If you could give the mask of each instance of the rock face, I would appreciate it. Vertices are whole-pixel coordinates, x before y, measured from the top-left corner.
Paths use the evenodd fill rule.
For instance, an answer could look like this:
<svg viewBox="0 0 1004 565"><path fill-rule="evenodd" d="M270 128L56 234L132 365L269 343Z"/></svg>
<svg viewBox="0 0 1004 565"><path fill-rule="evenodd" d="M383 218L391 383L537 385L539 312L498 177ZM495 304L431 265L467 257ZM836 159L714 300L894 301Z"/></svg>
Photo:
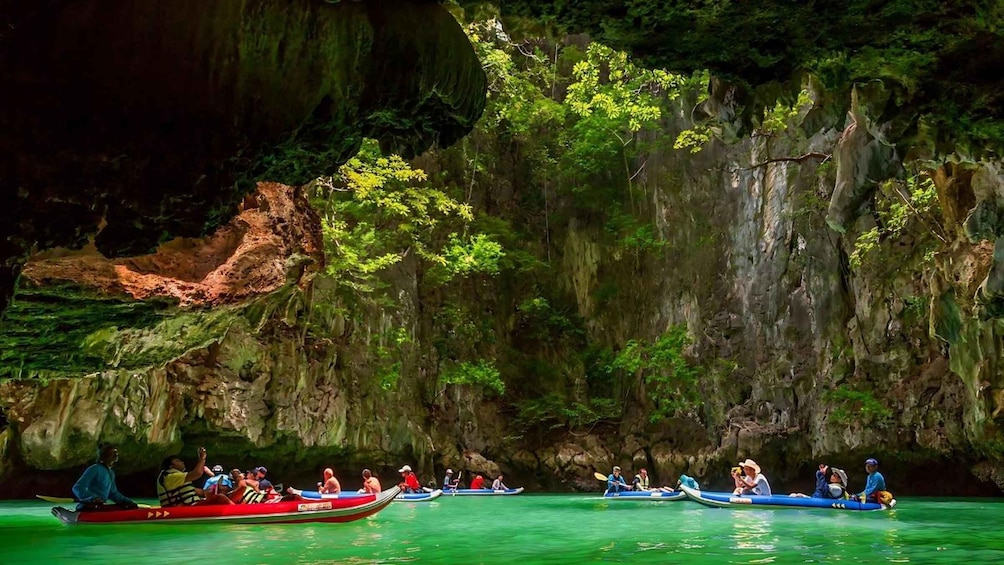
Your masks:
<svg viewBox="0 0 1004 565"><path fill-rule="evenodd" d="M683 471L714 487L734 461L751 456L769 470L776 489L807 489L813 466L820 460L855 471L865 455L877 455L901 492L972 494L992 492L1001 483L1000 426L1004 405L998 359L1002 347L997 321L980 319L978 291L994 260L991 245L971 242L961 227L979 192L999 190L996 163L942 166L935 177L951 239L930 259L918 243L921 233L908 232L852 271L846 264L857 237L875 223L872 214L845 213L843 235L828 228L834 185L873 158L869 143L850 143L862 118L854 115L808 134L754 139L728 146L713 144L696 156L667 150L653 154L639 180L646 194L639 213L652 218L665 247L643 265L608 243L602 228L580 217L552 235L558 284L582 317L589 342L617 346L636 335L657 335L681 323L697 338L690 355L713 362L701 381L702 416L649 424L643 392L630 391L632 408L619 422L539 434L514 434L511 408L476 388L438 384L435 339L414 263L404 262L388 275L397 309L371 308L352 317L312 305L339 303L329 278L296 269L281 285L277 257L259 297L230 303L234 281L212 290L201 283L217 272L260 272L232 267L248 263L221 251L278 247L282 253L307 255L314 244L281 247L289 237L311 236L298 221L271 220L275 236L250 238L256 245L233 244L232 235L245 217L206 241L214 267L175 264L173 252L192 241L164 245L162 255L108 262L148 274L116 277L113 293L149 297L153 292L193 306L216 300L218 317L183 326L205 330L170 333L175 326L105 338L102 360L128 360L134 370L109 369L89 378L0 384L0 402L7 420L5 469L71 469L86 462L98 439L121 443L123 472L145 470L164 453L206 443L216 458L234 465L264 462L289 481L314 479L302 473L332 463L341 469L376 468L387 479L405 461L430 476L447 466L486 473L502 470L515 481L540 488L595 488L590 473L614 465L649 468L656 482L670 483ZM27 279L56 283L55 273L71 264L77 278L83 257L51 255L28 264ZM490 311L511 312L505 296L512 281L502 280L465 298ZM273 203L268 194L297 194L268 184L245 212L260 215L267 209L298 215L295 197ZM496 338L529 355L510 316L486 319ZM400 376L390 387L380 383L381 351L400 349ZM576 352L554 340L541 345L550 362L573 364ZM909 481L919 463L933 469L943 482ZM824 159L778 159L812 153L841 155L837 168ZM393 328L405 328L413 343L400 346L389 337ZM520 194L494 196L502 208L516 207ZM620 291L601 298L596 289L614 279ZM106 266L89 278L109 292ZM152 348L168 363L146 363ZM665 131L670 137L685 124L672 120ZM171 312L180 319L200 309L191 307ZM157 281L146 289L133 288L134 280Z"/></svg>
<svg viewBox="0 0 1004 565"><path fill-rule="evenodd" d="M109 256L144 254L171 237L204 235L227 221L258 178L301 184L338 166L356 151L364 136L377 137L386 148L410 155L438 142L446 146L467 133L483 111L486 77L467 39L454 18L434 1L323 2L319 0L198 1L89 0L77 2L10 2L0 9L0 105L7 109L0 118L0 205L7 219L0 228L0 310L6 305L23 258L31 251L56 247L81 247L92 238L98 251Z"/></svg>

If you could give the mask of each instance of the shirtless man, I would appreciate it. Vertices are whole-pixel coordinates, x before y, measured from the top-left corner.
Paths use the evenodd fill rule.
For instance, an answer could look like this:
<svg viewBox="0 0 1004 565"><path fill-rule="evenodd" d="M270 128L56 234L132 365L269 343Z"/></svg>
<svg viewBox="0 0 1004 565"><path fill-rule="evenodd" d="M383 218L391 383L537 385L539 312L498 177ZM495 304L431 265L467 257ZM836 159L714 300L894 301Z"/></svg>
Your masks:
<svg viewBox="0 0 1004 565"><path fill-rule="evenodd" d="M333 470L330 467L323 470L323 482L318 482L318 491L322 494L337 494L341 492L341 487L339 481L335 478Z"/></svg>

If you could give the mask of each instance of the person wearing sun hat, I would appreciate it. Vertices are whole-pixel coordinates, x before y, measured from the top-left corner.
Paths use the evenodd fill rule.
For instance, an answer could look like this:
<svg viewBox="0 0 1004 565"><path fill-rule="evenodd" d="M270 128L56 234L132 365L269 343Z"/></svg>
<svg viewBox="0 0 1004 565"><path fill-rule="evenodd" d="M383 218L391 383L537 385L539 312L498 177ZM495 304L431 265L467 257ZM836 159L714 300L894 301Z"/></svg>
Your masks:
<svg viewBox="0 0 1004 565"><path fill-rule="evenodd" d="M848 497L846 489L848 484L846 472L838 468L831 467L830 470L831 471L827 488L823 490L823 498L836 499L844 499Z"/></svg>
<svg viewBox="0 0 1004 565"><path fill-rule="evenodd" d="M415 474L409 465L405 465L397 472L401 473L404 480L399 485L405 493L420 493L424 492Z"/></svg>
<svg viewBox="0 0 1004 565"><path fill-rule="evenodd" d="M733 494L740 495L748 495L771 496L771 489L769 483L766 478L762 473L759 465L753 460L748 458L737 465L742 469L743 475L737 471L733 470L733 477L736 487Z"/></svg>
<svg viewBox="0 0 1004 565"><path fill-rule="evenodd" d="M879 502L878 497L878 493L886 490L886 485L884 477L878 470L878 461L873 458L868 458L865 462L865 469L868 474L865 489L856 496L862 502Z"/></svg>

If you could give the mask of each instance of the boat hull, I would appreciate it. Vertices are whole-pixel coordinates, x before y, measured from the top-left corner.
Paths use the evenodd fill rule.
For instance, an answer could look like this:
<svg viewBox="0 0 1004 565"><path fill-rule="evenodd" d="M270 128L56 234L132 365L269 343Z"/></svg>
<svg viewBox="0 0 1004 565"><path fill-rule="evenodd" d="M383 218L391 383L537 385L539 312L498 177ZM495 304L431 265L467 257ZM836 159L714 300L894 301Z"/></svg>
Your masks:
<svg viewBox="0 0 1004 565"><path fill-rule="evenodd" d="M271 503L222 505L190 506L128 510L87 511L78 512L59 507L53 508L52 514L66 525L137 524L194 524L217 523L252 524L290 524L316 522L333 523L354 521L375 514L390 504L400 492L398 486L378 494L342 500L292 501Z"/></svg>
<svg viewBox="0 0 1004 565"><path fill-rule="evenodd" d="M704 492L686 487L680 486L687 497L705 506L721 508L777 508L820 509L858 511L877 511L888 510L896 506L896 500L888 505L868 502L864 503L854 500L812 498L792 497L783 495L771 496L761 496L751 495L737 496L730 493L716 492Z"/></svg>
<svg viewBox="0 0 1004 565"><path fill-rule="evenodd" d="M444 496L497 496L518 495L524 491L523 487L502 490L480 489L453 489L443 490Z"/></svg>
<svg viewBox="0 0 1004 565"><path fill-rule="evenodd" d="M336 494L321 493L317 491L302 491L294 488L290 488L289 492L300 496L306 499L326 500L337 499L356 499L373 495L354 492L343 492ZM431 492L421 493L406 493L402 492L394 498L394 502L423 502L435 500L444 494L442 490L435 490Z"/></svg>
<svg viewBox="0 0 1004 565"><path fill-rule="evenodd" d="M688 497L686 494L680 491L669 492L661 491L626 491L617 493L604 493L603 498L613 500L653 501L669 501L682 500Z"/></svg>

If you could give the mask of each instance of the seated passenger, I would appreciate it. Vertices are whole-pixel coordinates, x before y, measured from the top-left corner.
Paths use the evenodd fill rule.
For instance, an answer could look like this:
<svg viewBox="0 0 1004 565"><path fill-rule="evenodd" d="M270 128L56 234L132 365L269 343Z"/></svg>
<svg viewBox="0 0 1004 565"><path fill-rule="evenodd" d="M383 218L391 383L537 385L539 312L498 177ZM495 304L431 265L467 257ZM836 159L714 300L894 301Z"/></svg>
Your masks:
<svg viewBox="0 0 1004 565"><path fill-rule="evenodd" d="M206 450L203 446L198 451L199 460L194 469L186 473L185 463L176 455L169 456L163 460L161 473L158 477L156 486L159 500L162 507L209 504L232 504L229 498L220 494L211 494L204 499L191 483L204 475L206 459Z"/></svg>
<svg viewBox="0 0 1004 565"><path fill-rule="evenodd" d="M266 493L259 491L246 477L248 473L243 473L238 469L233 469L230 474L230 477L234 486L228 493L229 500L235 504L254 504L264 502L266 498Z"/></svg>
<svg viewBox="0 0 1004 565"><path fill-rule="evenodd" d="M326 468L323 472L323 481L318 483L318 491L323 494L339 494L341 491L340 483L334 475L332 468Z"/></svg>
<svg viewBox="0 0 1004 565"><path fill-rule="evenodd" d="M479 474L473 479L470 485L470 489L481 489L485 488L484 485L485 482L483 476Z"/></svg>
<svg viewBox="0 0 1004 565"><path fill-rule="evenodd" d="M650 491L650 483L647 471L644 467L634 477L631 488L636 491Z"/></svg>
<svg viewBox="0 0 1004 565"><path fill-rule="evenodd" d="M398 471L401 473L403 480L399 485L405 493L421 493L425 492L421 486L417 477L409 465L405 465Z"/></svg>
<svg viewBox="0 0 1004 565"><path fill-rule="evenodd" d="M734 469L732 474L736 487L732 494L739 495L748 495L771 496L771 491L770 486L766 478L761 472L759 465L751 459L747 459L738 465L742 470L743 474Z"/></svg>
<svg viewBox="0 0 1004 565"><path fill-rule="evenodd" d="M446 474L443 480L442 490L446 491L451 490L456 490L458 487L459 479L454 480L453 475L452 469L447 469Z"/></svg>
<svg viewBox="0 0 1004 565"><path fill-rule="evenodd" d="M846 490L847 486L847 475L843 470L836 468L830 468L831 471L827 488L822 491L823 498L832 499L844 499L848 498L848 494Z"/></svg>
<svg viewBox="0 0 1004 565"><path fill-rule="evenodd" d="M360 493L379 494L382 489L381 485L378 479L374 477L369 469L364 469L362 473L363 479L363 486L359 491Z"/></svg>
<svg viewBox="0 0 1004 565"><path fill-rule="evenodd" d="M211 470L212 474L205 482L203 486L203 490L208 493L217 494L226 494L234 487L229 474L225 473L222 465L216 465Z"/></svg>
<svg viewBox="0 0 1004 565"><path fill-rule="evenodd" d="M493 482L492 487L493 490L508 490L508 487L504 484L503 479L503 474L500 473L497 477Z"/></svg>
<svg viewBox="0 0 1004 565"><path fill-rule="evenodd" d="M258 491L267 492L274 489L272 484L266 477L268 471L265 466L260 466L254 469L256 479L258 484L257 485Z"/></svg>

